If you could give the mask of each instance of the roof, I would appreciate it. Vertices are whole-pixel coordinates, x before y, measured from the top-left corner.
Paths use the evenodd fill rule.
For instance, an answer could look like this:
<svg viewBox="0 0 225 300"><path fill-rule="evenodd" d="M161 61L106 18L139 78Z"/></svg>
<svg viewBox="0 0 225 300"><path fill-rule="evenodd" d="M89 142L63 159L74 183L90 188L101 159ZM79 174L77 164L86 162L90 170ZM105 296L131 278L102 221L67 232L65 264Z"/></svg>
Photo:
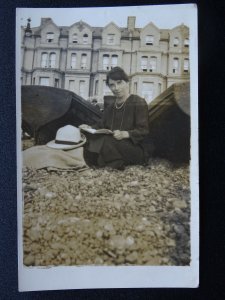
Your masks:
<svg viewBox="0 0 225 300"><path fill-rule="evenodd" d="M127 27L118 27L121 32L121 37L125 39L127 39L130 37L130 33L132 33L132 37L137 39L141 38L140 37L141 30L144 28L134 28L134 30L130 31L129 31ZM93 38L101 38L103 29L109 25L108 23L105 27L93 27L89 26L92 28L92 32ZM169 38L169 33L174 30L174 28L172 29L159 29L160 31L160 40L168 40ZM49 18L45 18L45 20L42 20L42 25L38 27L35 27L31 28L32 31L34 35L40 35L41 29L43 28L44 24L46 24L50 21ZM69 35L69 31L71 27L72 26L57 26L60 30L60 34L63 36L67 36ZM181 27L183 26L182 24L176 27L177 28ZM187 28L188 29L189 28L185 26L185 28ZM86 24L85 22L82 23Z"/></svg>

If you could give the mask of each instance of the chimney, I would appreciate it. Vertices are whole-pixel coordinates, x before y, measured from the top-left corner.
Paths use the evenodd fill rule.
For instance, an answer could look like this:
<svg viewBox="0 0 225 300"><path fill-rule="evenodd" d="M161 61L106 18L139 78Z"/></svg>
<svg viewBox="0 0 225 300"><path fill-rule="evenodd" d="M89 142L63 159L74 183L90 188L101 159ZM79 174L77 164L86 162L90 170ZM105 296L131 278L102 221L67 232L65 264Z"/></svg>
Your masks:
<svg viewBox="0 0 225 300"><path fill-rule="evenodd" d="M127 27L129 31L131 31L135 29L135 25L136 17L134 16L128 16L127 23Z"/></svg>

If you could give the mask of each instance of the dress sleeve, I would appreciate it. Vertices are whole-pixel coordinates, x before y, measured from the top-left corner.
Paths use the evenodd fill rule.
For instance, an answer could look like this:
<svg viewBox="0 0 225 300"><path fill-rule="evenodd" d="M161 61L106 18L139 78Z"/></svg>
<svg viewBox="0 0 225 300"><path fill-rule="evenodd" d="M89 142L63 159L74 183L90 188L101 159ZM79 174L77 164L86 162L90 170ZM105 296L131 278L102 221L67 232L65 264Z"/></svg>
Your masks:
<svg viewBox="0 0 225 300"><path fill-rule="evenodd" d="M149 123L148 108L147 104L144 99L140 98L137 98L134 109L134 129L128 131L131 139L134 144L137 144L143 140L149 133Z"/></svg>

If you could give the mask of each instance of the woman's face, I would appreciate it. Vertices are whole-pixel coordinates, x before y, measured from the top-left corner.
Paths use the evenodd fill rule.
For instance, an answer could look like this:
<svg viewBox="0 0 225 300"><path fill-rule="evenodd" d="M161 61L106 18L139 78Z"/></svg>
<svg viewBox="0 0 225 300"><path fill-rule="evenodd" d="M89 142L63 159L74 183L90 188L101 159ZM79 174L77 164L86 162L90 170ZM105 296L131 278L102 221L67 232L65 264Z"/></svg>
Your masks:
<svg viewBox="0 0 225 300"><path fill-rule="evenodd" d="M109 83L108 85L110 89L115 96L120 98L121 97L126 96L129 90L129 83L123 80L117 80L109 79Z"/></svg>

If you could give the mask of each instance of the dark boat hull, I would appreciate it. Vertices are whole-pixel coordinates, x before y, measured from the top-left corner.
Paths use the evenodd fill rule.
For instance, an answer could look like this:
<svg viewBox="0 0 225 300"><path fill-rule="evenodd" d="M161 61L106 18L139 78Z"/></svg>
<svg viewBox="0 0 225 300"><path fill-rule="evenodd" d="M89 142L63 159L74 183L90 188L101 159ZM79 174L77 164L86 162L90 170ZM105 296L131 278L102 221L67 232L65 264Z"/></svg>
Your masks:
<svg viewBox="0 0 225 300"><path fill-rule="evenodd" d="M49 141L54 139L57 131L59 128L69 124L74 126L78 126L83 123L92 124L101 119L102 113L90 103L86 101L71 91L51 87L41 86L22 86L22 129L35 138L35 143L40 145L45 144Z"/></svg>
<svg viewBox="0 0 225 300"><path fill-rule="evenodd" d="M148 141L151 146L152 151L151 155L155 157L164 158L176 163L188 163L190 160L190 92L190 84L186 82L182 83L174 84L152 101L149 106L149 122L150 132Z"/></svg>
<svg viewBox="0 0 225 300"><path fill-rule="evenodd" d="M101 118L102 114L99 110L90 103L72 92L65 90L56 88L41 86L22 86L22 129L35 138L35 144L45 144L49 141L54 139L57 131L61 127L70 124L76 126L85 123L90 125L96 122ZM189 83L181 83L179 84L174 84L152 101L149 106L149 123L150 133L145 142L149 150L149 156L167 159L174 163L187 163L190 159L190 87ZM114 100L108 97L108 102L106 101L105 106Z"/></svg>

